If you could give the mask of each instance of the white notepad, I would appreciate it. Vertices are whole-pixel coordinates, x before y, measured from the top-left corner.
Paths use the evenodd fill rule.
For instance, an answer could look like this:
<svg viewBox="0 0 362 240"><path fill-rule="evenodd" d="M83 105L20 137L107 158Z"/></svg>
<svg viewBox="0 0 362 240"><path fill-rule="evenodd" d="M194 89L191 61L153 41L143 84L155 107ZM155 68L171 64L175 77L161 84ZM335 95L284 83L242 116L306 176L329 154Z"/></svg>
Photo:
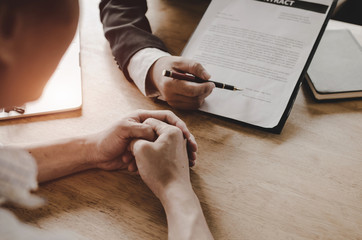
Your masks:
<svg viewBox="0 0 362 240"><path fill-rule="evenodd" d="M307 81L316 99L321 100L347 98L362 97L362 48L349 30L345 29L339 30L327 30L324 35L308 70Z"/></svg>
<svg viewBox="0 0 362 240"><path fill-rule="evenodd" d="M54 73L44 89L42 96L37 100L26 104L20 108L25 110L24 114L16 111L5 112L4 109L0 109L0 120L4 120L8 119L55 113L75 110L81 108L82 104L82 85L80 63L80 45L79 34L76 35L60 62Z"/></svg>

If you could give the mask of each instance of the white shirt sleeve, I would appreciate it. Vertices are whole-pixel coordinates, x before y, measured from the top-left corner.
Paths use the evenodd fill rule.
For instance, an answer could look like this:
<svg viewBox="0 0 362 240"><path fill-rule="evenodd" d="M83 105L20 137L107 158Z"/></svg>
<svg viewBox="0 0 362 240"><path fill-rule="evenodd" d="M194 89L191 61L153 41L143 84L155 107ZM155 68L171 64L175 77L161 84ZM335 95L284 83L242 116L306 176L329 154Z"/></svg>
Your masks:
<svg viewBox="0 0 362 240"><path fill-rule="evenodd" d="M37 166L35 161L31 155L27 151L20 149L0 146L0 205L7 201L12 202L24 207L34 208L42 206L45 200L35 195L30 192L32 190L36 190L38 186L37 181Z"/></svg>
<svg viewBox="0 0 362 240"><path fill-rule="evenodd" d="M7 209L2 208L1 204L5 202L11 202L23 207L32 208L36 208L42 206L45 202L45 200L31 193L30 190L36 190L38 186L36 178L37 178L37 166L34 158L26 150L3 146L0 142L0 240L65 240L83 240L83 237L69 231L59 230L46 231L23 223L18 220L14 214Z"/></svg>
<svg viewBox="0 0 362 240"><path fill-rule="evenodd" d="M170 54L159 49L155 48L146 48L139 51L135 54L131 58L129 63L127 69L131 78L139 89L145 96L152 97L157 97L161 94L157 91L151 91L150 89L146 89L146 78L149 70L155 61L164 56L170 56Z"/></svg>

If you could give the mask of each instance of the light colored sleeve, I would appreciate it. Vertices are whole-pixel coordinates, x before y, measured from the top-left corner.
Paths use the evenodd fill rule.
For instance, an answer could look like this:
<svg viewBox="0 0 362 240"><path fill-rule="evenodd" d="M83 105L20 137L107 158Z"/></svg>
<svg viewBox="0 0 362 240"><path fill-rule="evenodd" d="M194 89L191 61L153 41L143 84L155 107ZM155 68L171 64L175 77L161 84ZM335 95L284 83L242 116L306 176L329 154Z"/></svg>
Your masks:
<svg viewBox="0 0 362 240"><path fill-rule="evenodd" d="M63 230L58 230L48 231L34 227L30 225L25 224L19 221L13 213L5 209L0 208L0 239L3 240L85 240L85 238L75 233L69 231Z"/></svg>
<svg viewBox="0 0 362 240"><path fill-rule="evenodd" d="M131 78L139 89L145 96L150 97L157 97L161 94L159 92L151 89L146 89L146 80L148 72L151 67L155 61L164 56L170 56L170 54L156 48L146 48L139 51L135 54L131 58L129 63L127 69Z"/></svg>
<svg viewBox="0 0 362 240"><path fill-rule="evenodd" d="M42 206L45 200L29 192L32 190L36 190L38 188L37 177L37 166L34 158L26 151L21 149L5 147L0 143L0 205L5 202L10 202L19 206L29 208L36 208ZM65 240L83 240L84 238L76 234L69 231L60 230L54 231L46 231L20 222L13 213L6 209L0 207L0 240Z"/></svg>
<svg viewBox="0 0 362 240"><path fill-rule="evenodd" d="M4 147L5 146L0 146L0 204L6 202L10 202L14 203L23 207L31 208L35 208L39 207L44 204L44 200L36 195L29 193L33 190L36 190L38 186L37 179L37 166L35 161L31 155L26 151L21 149Z"/></svg>

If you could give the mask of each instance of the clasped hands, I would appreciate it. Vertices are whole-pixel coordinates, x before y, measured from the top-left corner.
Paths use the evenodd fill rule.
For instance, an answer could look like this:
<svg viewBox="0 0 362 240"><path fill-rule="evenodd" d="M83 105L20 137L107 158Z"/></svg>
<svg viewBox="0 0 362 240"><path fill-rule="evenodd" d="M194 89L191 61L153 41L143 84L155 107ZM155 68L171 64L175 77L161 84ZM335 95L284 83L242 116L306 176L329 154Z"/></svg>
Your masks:
<svg viewBox="0 0 362 240"><path fill-rule="evenodd" d="M88 165L106 170L125 169L132 172L138 171L143 180L159 198L161 190L171 182L189 183L189 174L188 165L193 165L196 158L197 145L194 136L192 135L183 121L170 111L151 111L139 110L124 118L107 130L91 136L87 140L89 159Z"/></svg>

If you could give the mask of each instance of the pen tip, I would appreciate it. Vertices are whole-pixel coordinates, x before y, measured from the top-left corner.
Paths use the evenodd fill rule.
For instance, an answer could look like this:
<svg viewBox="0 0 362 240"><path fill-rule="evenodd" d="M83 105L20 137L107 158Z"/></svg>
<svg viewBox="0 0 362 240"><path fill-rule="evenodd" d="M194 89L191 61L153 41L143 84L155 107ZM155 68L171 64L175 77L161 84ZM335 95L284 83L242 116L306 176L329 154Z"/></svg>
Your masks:
<svg viewBox="0 0 362 240"><path fill-rule="evenodd" d="M242 91L243 89L238 88L234 87L234 91Z"/></svg>
<svg viewBox="0 0 362 240"><path fill-rule="evenodd" d="M162 73L162 75L167 77L171 77L172 74L171 71L167 70L163 70Z"/></svg>

